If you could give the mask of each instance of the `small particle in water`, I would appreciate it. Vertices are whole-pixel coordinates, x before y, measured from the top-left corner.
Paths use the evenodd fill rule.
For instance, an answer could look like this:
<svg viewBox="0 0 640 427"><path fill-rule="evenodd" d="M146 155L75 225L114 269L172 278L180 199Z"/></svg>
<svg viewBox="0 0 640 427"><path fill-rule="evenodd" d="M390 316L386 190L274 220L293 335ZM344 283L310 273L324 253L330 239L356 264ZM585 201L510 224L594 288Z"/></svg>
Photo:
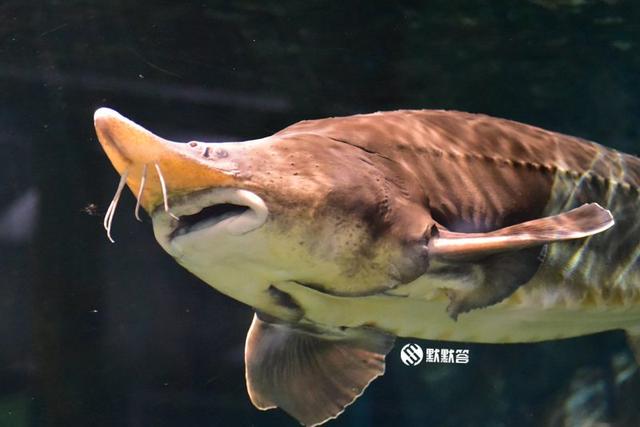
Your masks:
<svg viewBox="0 0 640 427"><path fill-rule="evenodd" d="M96 309L94 309L90 311L93 313L98 313L98 310Z"/></svg>
<svg viewBox="0 0 640 427"><path fill-rule="evenodd" d="M95 216L100 215L100 213L98 209L98 206L94 203L90 203L83 207L80 211L84 213L91 216Z"/></svg>
<svg viewBox="0 0 640 427"><path fill-rule="evenodd" d="M138 76L139 79L144 79L144 75L140 74Z"/></svg>

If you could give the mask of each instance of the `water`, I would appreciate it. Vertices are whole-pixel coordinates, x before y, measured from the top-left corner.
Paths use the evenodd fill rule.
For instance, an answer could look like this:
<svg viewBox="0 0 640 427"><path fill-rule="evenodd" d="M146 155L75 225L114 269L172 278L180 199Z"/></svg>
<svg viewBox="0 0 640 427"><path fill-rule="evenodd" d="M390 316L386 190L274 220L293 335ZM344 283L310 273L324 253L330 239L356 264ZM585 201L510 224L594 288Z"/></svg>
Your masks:
<svg viewBox="0 0 640 427"><path fill-rule="evenodd" d="M268 135L300 119L400 108L443 108L488 113L587 138L633 154L639 154L640 82L640 7L633 1L472 1L301 3L292 1L186 2L150 7L114 2L6 1L0 7L0 183L0 284L0 425L5 426L282 426L298 424L280 411L255 411L245 392L242 353L252 310L215 292L175 264L154 241L148 219L141 225L129 214L115 216L113 245L106 238L100 224L118 179L96 140L91 117L96 107L109 106L173 140L240 140ZM584 425L590 419L625 427L640 424L640 377L623 362L631 357L621 332L540 344L499 346L400 340L387 359L387 374L374 382L362 397L331 425L538 426ZM432 364L407 367L400 360L400 348L411 341L430 348L469 349L470 364ZM134 199L126 193L119 212L133 212Z"/></svg>

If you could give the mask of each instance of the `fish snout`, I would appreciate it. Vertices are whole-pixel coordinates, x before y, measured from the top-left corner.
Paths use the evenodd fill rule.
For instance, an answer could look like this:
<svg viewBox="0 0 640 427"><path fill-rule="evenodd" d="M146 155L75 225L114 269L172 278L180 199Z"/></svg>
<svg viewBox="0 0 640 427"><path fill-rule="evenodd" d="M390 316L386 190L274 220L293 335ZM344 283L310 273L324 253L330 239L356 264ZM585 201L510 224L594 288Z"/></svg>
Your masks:
<svg viewBox="0 0 640 427"><path fill-rule="evenodd" d="M126 184L138 199L138 203L149 213L162 204L167 208L167 198L174 194L182 194L207 188L223 187L232 183L234 175L228 171L217 169L200 157L194 149L199 144L205 146L210 144L198 143L186 144L167 140L156 135L113 110L108 108L99 108L94 114L94 124L99 141L117 172L126 179Z"/></svg>

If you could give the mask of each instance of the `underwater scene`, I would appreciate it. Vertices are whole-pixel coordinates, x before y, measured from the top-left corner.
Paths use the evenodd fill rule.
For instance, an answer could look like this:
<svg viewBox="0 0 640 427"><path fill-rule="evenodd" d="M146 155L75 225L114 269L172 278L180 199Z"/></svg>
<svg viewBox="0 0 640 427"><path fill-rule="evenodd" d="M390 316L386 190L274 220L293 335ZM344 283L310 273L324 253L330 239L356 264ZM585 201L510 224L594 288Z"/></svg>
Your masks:
<svg viewBox="0 0 640 427"><path fill-rule="evenodd" d="M636 427L640 425L640 26L640 3L622 0L430 1L236 1L130 2L5 0L0 7L0 323L0 426L413 426Z"/></svg>

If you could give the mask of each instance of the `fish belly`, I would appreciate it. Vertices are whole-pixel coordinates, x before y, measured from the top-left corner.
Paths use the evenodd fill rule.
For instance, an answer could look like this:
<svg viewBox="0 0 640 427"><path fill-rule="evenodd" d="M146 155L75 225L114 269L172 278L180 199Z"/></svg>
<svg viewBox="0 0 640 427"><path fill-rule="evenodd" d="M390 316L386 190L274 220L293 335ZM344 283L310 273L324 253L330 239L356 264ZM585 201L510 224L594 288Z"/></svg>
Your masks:
<svg viewBox="0 0 640 427"><path fill-rule="evenodd" d="M305 321L318 324L349 327L373 327L398 336L449 341L495 343L533 342L565 338L615 329L627 329L640 325L640 306L585 307L556 304L548 306L533 306L515 296L493 306L464 313L455 322L447 313L446 308L449 302L444 293L420 298L415 294L409 296L388 294L362 297L343 297L330 295L289 282L278 284L278 288L292 296L303 308ZM423 287L420 278L411 284L417 289Z"/></svg>

